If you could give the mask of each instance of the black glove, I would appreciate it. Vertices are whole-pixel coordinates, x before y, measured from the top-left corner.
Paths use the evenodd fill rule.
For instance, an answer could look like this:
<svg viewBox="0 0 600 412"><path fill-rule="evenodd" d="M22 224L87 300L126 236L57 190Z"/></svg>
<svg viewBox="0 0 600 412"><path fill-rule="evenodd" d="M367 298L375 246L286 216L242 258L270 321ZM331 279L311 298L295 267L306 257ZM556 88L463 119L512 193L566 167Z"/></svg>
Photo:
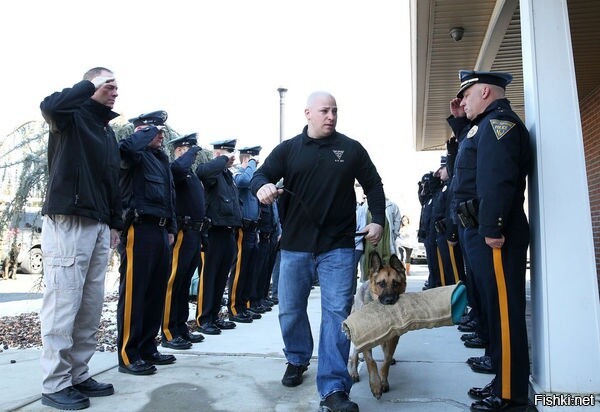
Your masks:
<svg viewBox="0 0 600 412"><path fill-rule="evenodd" d="M451 137L446 143L446 146L448 154L451 155L456 155L458 152L458 142L456 138L455 137Z"/></svg>
<svg viewBox="0 0 600 412"><path fill-rule="evenodd" d="M191 146L189 150L187 151L192 152L192 155L195 155L203 149L199 146L193 145L195 146Z"/></svg>

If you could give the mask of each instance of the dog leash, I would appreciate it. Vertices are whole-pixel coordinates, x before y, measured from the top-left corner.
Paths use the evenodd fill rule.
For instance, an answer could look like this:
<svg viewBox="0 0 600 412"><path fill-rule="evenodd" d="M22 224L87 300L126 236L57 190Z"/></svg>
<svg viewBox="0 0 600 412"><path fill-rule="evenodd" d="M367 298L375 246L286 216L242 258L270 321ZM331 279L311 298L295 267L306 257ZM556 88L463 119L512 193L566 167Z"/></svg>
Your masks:
<svg viewBox="0 0 600 412"><path fill-rule="evenodd" d="M332 234L321 225L312 215L306 204L301 197L294 192L288 189L282 185L276 185L276 189L281 189L290 195L295 197L298 201L302 209L305 214L314 225L321 231L327 234L333 238L350 236L354 237L365 236L367 233L357 232L348 232L337 234Z"/></svg>

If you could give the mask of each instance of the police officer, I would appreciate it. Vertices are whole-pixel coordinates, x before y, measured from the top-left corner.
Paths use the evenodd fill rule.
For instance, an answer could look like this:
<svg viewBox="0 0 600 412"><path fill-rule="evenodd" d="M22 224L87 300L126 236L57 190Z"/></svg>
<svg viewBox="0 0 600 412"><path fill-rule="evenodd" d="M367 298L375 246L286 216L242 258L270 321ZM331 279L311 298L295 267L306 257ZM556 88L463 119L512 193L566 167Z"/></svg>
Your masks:
<svg viewBox="0 0 600 412"><path fill-rule="evenodd" d="M175 191L167 154L162 150L163 132L168 113L161 111L155 111L130 120L135 128L134 133L119 142L121 157L121 176L120 181L125 225L119 250L121 256L119 298L117 310L119 371L135 375L146 375L156 372L155 364L163 365L173 363L176 358L172 355L164 355L157 352L155 340L161 324L167 280L170 266L170 248L176 232L175 209Z"/></svg>
<svg viewBox="0 0 600 412"><path fill-rule="evenodd" d="M441 286L455 284L464 278L464 266L461 252L458 245L449 244L448 239L456 240L458 235L456 225L448 218L449 210L449 201L448 190L450 179L447 169L447 155L441 157L440 167L436 173L440 179L442 187L434 196L432 202L433 210L432 208L433 219L437 249L437 256L440 275Z"/></svg>
<svg viewBox="0 0 600 412"><path fill-rule="evenodd" d="M476 286L479 290L487 320L491 363L496 375L490 384L483 388L471 388L469 396L480 399L471 404L471 410L480 411L508 410L526 405L528 398L529 361L525 311L525 286L526 256L529 239L528 222L523 208L526 179L530 164L529 134L523 123L512 110L509 102L505 97L505 89L512 79L509 73L466 71L459 73L461 84L457 97L460 101L460 107L470 121L469 130L459 149L455 173L457 181L456 191L460 191L462 182L475 181L476 197L457 203L457 212L465 229L465 245Z"/></svg>
<svg viewBox="0 0 600 412"><path fill-rule="evenodd" d="M441 188L439 177L436 176L434 172L429 172L422 176L419 197L422 205L418 235L418 241L424 244L426 252L426 256L429 273L428 279L423 288L424 290L440 286L440 273L439 262L437 258L437 250L436 237L433 219L433 197Z"/></svg>
<svg viewBox="0 0 600 412"><path fill-rule="evenodd" d="M257 167L258 162L256 158L259 154L261 146L247 147L239 149L240 164L233 176L234 181L238 189L242 216L242 225L236 232L237 253L228 282L228 306L229 320L236 322L249 323L253 321L253 314L246 311L250 306L249 297L251 289L256 288L257 275L256 266L257 235L259 212L259 202L255 195L251 193L249 188L251 180Z"/></svg>
<svg viewBox="0 0 600 412"><path fill-rule="evenodd" d="M250 301L254 303L254 307L260 305L264 307L272 307L275 303L269 296L269 287L277 250L277 243L279 234L278 219L279 219L275 204L266 205L260 203L260 215L258 223L259 233L259 241L256 254L257 256L255 268L256 274L256 279L250 293Z"/></svg>
<svg viewBox="0 0 600 412"><path fill-rule="evenodd" d="M176 210L177 232L174 244L170 275L167 285L162 327L162 346L174 349L189 349L193 343L198 343L204 341L204 336L198 333L190 332L186 323L189 315L189 292L191 279L196 269L202 265L201 256L201 247L202 233L207 223L205 219L205 200L204 189L199 179L192 171L192 166L198 153L201 149L197 144L197 134L193 133L172 140L168 143L173 147L173 152L175 159L170 166L174 181L176 193Z"/></svg>
<svg viewBox="0 0 600 412"><path fill-rule="evenodd" d="M238 190L233 180L233 176L229 168L233 165L235 158L234 153L237 139L212 142L214 159L199 165L196 170L197 175L203 183L205 190L207 208L206 213L211 222L208 233L204 256L204 266L199 278L199 288L196 318L199 332L211 335L219 335L223 329L232 329L237 326L234 322L221 319L219 315L223 295L229 274L237 248L235 240L235 232L242 224L241 211L238 194Z"/></svg>

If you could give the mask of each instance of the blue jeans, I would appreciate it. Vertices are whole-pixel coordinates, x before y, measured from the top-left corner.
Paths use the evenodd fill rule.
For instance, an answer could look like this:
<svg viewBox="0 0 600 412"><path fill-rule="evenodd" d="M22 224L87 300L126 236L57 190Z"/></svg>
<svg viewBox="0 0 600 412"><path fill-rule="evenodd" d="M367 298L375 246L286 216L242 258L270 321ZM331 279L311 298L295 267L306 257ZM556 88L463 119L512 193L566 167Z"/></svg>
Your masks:
<svg viewBox="0 0 600 412"><path fill-rule="evenodd" d="M348 394L353 383L347 369L347 364L351 342L342 331L341 325L350 313L353 298L354 268L354 248L345 248L330 251L315 255L310 252L300 252L281 250L281 260L279 284L279 319L284 345L284 353L288 362L295 365L308 365L312 355L314 345L307 312L307 306L314 272L317 271L321 289L321 319L318 355L317 388L322 399L334 392L342 391Z"/></svg>

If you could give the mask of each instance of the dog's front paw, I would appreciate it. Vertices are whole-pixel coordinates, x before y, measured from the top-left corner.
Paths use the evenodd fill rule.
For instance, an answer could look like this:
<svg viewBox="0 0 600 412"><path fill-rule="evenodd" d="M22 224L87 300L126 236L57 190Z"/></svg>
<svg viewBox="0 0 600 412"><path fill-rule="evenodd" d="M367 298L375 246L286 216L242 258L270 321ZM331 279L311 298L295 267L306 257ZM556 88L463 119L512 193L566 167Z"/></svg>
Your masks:
<svg viewBox="0 0 600 412"><path fill-rule="evenodd" d="M350 375L352 379L352 380L354 383L359 382L360 379L358 374L351 373Z"/></svg>

